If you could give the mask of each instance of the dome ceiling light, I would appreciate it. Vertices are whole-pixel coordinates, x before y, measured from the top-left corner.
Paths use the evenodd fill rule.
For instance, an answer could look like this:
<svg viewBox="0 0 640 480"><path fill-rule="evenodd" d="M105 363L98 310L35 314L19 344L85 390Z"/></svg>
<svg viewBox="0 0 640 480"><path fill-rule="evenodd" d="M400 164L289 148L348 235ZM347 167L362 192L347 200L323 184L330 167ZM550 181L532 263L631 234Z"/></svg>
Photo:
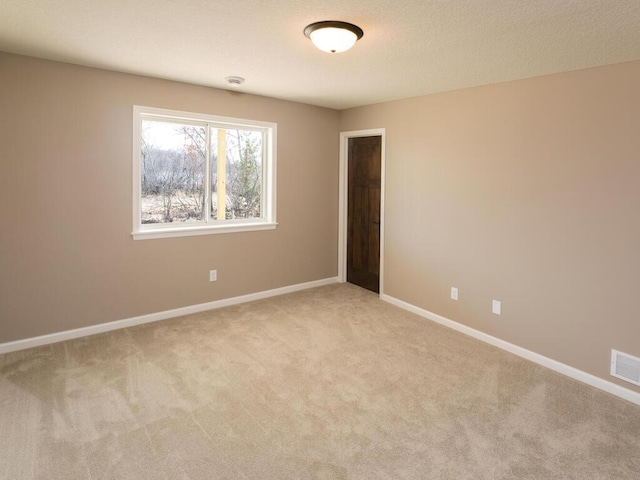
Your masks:
<svg viewBox="0 0 640 480"><path fill-rule="evenodd" d="M309 24L304 30L304 35L310 39L318 49L331 53L339 53L350 49L359 39L363 37L364 31L359 27L349 23L338 21L323 21Z"/></svg>

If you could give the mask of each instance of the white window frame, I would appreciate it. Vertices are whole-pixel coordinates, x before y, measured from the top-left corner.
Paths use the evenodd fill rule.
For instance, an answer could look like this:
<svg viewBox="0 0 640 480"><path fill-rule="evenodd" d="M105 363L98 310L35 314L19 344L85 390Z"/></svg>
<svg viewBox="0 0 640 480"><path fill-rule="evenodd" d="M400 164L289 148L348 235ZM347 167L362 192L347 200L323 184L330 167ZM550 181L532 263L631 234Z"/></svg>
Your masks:
<svg viewBox="0 0 640 480"><path fill-rule="evenodd" d="M210 115L134 105L133 110L133 226L132 236L135 240L202 235L276 229L276 147L277 127L276 123ZM261 201L261 218L225 220L218 220L195 224L187 223L141 224L141 163L142 120L150 120L183 122L191 124L212 126L217 128L258 130L264 132L263 140L263 171ZM207 164L206 171L209 172L210 158L209 145L207 145ZM210 192L210 175L207 175L206 192Z"/></svg>

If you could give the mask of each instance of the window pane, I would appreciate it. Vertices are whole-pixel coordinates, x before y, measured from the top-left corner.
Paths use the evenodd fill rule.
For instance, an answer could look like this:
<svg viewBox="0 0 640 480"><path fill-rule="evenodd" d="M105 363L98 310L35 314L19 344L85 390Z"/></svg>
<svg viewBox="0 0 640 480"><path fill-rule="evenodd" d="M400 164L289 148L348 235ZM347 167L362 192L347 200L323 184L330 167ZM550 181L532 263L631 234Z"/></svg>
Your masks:
<svg viewBox="0 0 640 480"><path fill-rule="evenodd" d="M211 153L212 157L211 180L212 185L211 216L212 220L262 218L263 154L263 135L261 131L233 129L221 129L211 128ZM219 164L220 151L224 151L225 164Z"/></svg>
<svg viewBox="0 0 640 480"><path fill-rule="evenodd" d="M141 224L163 224L175 222L204 222L204 215L205 190L204 183L206 172L206 132L205 127L176 123L142 120L141 167Z"/></svg>

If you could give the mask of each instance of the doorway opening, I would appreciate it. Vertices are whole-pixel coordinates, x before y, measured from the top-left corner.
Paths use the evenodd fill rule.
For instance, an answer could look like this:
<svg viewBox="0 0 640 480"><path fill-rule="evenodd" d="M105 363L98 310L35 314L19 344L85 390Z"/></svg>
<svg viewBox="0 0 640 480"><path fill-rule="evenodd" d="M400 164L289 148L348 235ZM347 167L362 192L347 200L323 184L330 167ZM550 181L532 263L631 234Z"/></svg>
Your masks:
<svg viewBox="0 0 640 480"><path fill-rule="evenodd" d="M345 132L341 133L340 170L338 276L341 282L349 282L383 295L384 267L384 196L385 186L385 129L366 130Z"/></svg>

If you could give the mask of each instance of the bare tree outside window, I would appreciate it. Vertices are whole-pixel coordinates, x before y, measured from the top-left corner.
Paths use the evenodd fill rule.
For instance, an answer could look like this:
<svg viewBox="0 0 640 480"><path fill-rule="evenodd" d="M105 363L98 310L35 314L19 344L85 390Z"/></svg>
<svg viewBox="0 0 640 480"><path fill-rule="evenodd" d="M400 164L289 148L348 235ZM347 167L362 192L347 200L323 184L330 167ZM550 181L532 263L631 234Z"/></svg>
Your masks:
<svg viewBox="0 0 640 480"><path fill-rule="evenodd" d="M195 221L202 221L205 198L204 180L206 173L206 131L204 127L184 125L165 122L143 121L142 130L142 183L141 187L142 199L142 223L165 223Z"/></svg>
<svg viewBox="0 0 640 480"><path fill-rule="evenodd" d="M218 203L223 200L225 212L224 218L228 220L236 219L259 218L261 214L261 198L263 178L262 158L263 154L262 134L256 131L233 129L225 129L225 142L226 162L224 170L225 191L224 200L219 197L219 171L218 158L220 129L212 129L211 135L212 169L211 167L212 200L211 204L212 208L211 213L212 218L218 218Z"/></svg>

